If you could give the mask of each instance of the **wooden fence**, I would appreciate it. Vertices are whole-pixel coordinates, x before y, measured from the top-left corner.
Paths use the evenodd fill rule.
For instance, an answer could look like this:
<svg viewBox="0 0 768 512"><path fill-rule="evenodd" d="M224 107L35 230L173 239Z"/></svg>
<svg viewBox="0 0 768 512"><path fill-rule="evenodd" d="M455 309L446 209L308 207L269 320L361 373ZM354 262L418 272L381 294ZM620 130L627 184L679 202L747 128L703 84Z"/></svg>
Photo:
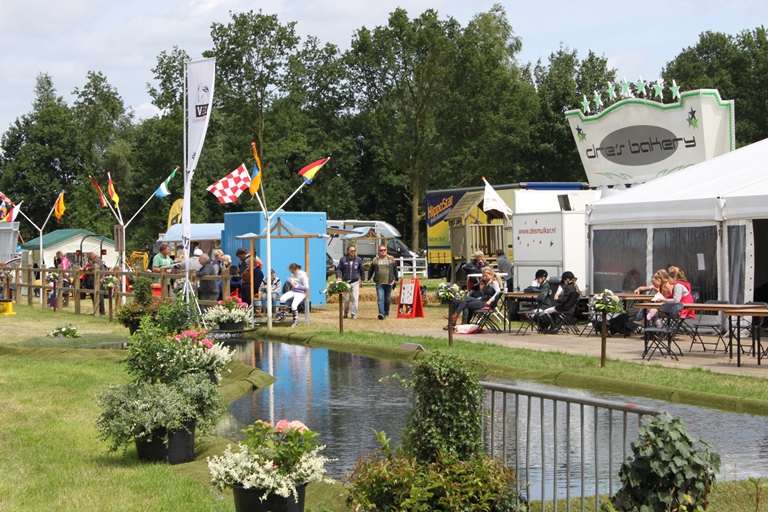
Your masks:
<svg viewBox="0 0 768 512"><path fill-rule="evenodd" d="M143 276L152 278L156 280L153 290L154 299L172 303L176 297L170 291L173 280L184 278L184 273L168 274L112 270L108 271L86 271L76 266L69 270L26 267L3 268L12 273L0 281L3 289L2 298L21 304L32 306L37 303L57 309L73 307L76 314L82 314L84 304L93 305L93 315L99 314L99 302L104 299L106 315L108 310L109 319L113 322L113 311L133 296L129 284L137 277ZM200 280L210 280L221 282L222 297L230 296L230 276L206 276L198 280L191 271L190 276L197 288ZM101 280L106 275L112 275L125 282L125 290L119 285L112 290L101 287ZM94 288L85 288L80 280L87 275L93 275ZM217 301L199 301L201 306L215 305ZM56 278L51 280L50 275L56 273Z"/></svg>

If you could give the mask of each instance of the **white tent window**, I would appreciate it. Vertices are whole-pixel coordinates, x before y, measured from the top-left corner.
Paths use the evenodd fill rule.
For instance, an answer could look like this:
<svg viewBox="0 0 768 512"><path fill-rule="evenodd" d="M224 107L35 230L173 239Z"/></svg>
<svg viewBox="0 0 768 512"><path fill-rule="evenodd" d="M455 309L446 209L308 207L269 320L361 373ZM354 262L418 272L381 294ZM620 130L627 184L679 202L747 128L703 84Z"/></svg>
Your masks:
<svg viewBox="0 0 768 512"><path fill-rule="evenodd" d="M729 261L731 262L729 276L729 301L732 303L743 303L745 294L744 290L745 274L745 259L743 256L746 250L746 226L742 225L733 225L728 227L728 245Z"/></svg>
<svg viewBox="0 0 768 512"><path fill-rule="evenodd" d="M697 302L718 298L718 275L717 254L718 238L716 226L703 226L699 227L676 227L654 228L653 233L653 269L667 268L672 265L679 267L685 272L686 277L690 284Z"/></svg>

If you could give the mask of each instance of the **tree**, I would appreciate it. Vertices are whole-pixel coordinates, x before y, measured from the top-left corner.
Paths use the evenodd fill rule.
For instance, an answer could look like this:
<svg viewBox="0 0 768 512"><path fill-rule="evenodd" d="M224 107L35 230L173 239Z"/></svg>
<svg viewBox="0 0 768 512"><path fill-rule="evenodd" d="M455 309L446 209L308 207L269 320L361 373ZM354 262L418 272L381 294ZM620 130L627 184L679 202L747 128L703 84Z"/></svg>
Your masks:
<svg viewBox="0 0 768 512"><path fill-rule="evenodd" d="M441 21L436 11L428 10L416 19L409 20L406 10L399 8L390 15L388 25L371 30L364 27L356 32L346 58L351 74L352 88L360 92L357 98L358 108L371 118L377 157L385 161L375 169L381 185L388 184L407 191L411 214L412 247L418 250L420 202L431 174L439 166L442 143L438 129L438 118L440 103L448 94L448 86L456 57L459 26L454 20Z"/></svg>
<svg viewBox="0 0 768 512"><path fill-rule="evenodd" d="M32 112L17 119L0 140L0 189L15 202L24 201L23 212L41 228L61 190L71 193L79 184L77 178L82 172L84 159L82 148L78 136L78 130L71 110L57 94L51 76L41 73L37 78ZM26 238L38 235L28 223L21 222L21 233ZM72 226L70 215L64 215L60 227Z"/></svg>
<svg viewBox="0 0 768 512"><path fill-rule="evenodd" d="M761 26L752 31L743 31L735 37L721 33L708 31L701 34L696 45L685 49L662 69L662 76L667 84L674 80L686 90L692 90L704 88L718 90L724 99L734 99L736 110L736 134L737 146L743 146L763 139L768 136L768 78L768 41L765 28Z"/></svg>

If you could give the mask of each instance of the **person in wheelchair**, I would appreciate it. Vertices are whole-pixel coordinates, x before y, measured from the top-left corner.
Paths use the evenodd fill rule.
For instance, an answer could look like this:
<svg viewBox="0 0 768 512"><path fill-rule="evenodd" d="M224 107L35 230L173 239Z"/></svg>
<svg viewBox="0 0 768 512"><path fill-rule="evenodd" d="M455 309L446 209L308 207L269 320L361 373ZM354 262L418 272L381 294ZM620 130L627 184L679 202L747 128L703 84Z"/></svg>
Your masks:
<svg viewBox="0 0 768 512"><path fill-rule="evenodd" d="M491 267L483 267L480 281L460 302L451 320L454 327L460 313L462 316L462 323L468 323L469 319L473 317L475 312L485 307L490 307L501 296L501 280Z"/></svg>

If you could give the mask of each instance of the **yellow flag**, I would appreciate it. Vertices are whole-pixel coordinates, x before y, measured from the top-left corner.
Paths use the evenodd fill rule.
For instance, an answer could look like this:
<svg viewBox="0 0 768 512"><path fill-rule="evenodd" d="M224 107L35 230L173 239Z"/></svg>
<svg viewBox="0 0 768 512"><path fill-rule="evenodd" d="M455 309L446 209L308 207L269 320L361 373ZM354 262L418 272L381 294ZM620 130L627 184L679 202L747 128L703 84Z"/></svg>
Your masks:
<svg viewBox="0 0 768 512"><path fill-rule="evenodd" d="M60 221L66 209L64 202L64 192L61 192L55 204L54 209L54 214L57 220Z"/></svg>
<svg viewBox="0 0 768 512"><path fill-rule="evenodd" d="M172 225L181 223L182 217L183 200L184 199L180 198L175 201L171 207L169 212L168 223L168 229L170 229Z"/></svg>

